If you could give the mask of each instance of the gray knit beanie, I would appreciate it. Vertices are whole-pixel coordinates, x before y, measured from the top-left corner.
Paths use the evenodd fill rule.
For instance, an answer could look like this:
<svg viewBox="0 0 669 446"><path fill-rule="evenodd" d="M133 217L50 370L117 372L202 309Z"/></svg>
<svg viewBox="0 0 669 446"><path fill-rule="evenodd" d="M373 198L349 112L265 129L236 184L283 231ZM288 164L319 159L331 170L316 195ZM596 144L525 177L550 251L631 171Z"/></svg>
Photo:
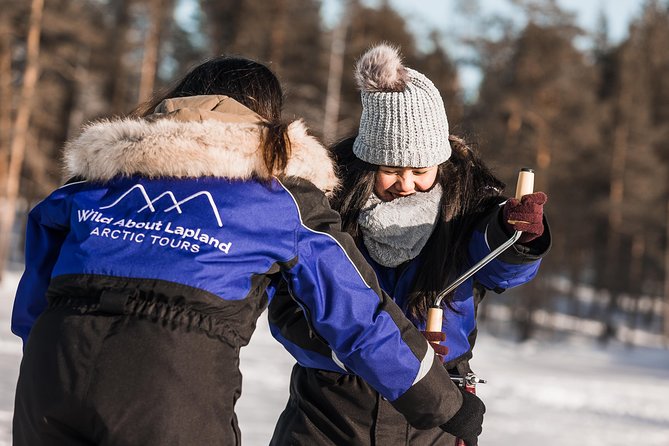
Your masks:
<svg viewBox="0 0 669 446"><path fill-rule="evenodd" d="M451 154L451 147L448 138L449 132L447 118L443 101L438 90L430 80L422 74L414 70L403 66L397 49L385 44L380 44L367 51L357 62L355 70L355 78L361 92L362 112L358 135L354 143L353 150L357 157L371 164L404 167L427 167L437 165L447 160Z"/></svg>

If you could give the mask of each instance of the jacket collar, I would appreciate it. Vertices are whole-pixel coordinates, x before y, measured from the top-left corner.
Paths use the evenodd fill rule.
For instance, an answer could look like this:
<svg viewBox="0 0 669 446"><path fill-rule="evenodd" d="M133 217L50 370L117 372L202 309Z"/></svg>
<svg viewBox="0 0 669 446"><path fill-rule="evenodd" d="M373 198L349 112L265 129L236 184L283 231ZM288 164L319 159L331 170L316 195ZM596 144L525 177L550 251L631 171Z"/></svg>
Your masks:
<svg viewBox="0 0 669 446"><path fill-rule="evenodd" d="M68 178L76 176L95 181L106 181L117 176L128 176L136 174L152 178L161 177L175 177L180 178L208 176L236 179L269 178L259 147L264 129L262 118L234 100L223 96L200 96L198 97L171 99L156 107L156 113L145 118L129 118L99 121L86 126L80 135L66 143L64 151L65 174ZM289 124L287 132L292 152L284 175L301 177L311 182L323 191L332 191L337 185L333 164L325 147L307 133L307 128L300 119Z"/></svg>

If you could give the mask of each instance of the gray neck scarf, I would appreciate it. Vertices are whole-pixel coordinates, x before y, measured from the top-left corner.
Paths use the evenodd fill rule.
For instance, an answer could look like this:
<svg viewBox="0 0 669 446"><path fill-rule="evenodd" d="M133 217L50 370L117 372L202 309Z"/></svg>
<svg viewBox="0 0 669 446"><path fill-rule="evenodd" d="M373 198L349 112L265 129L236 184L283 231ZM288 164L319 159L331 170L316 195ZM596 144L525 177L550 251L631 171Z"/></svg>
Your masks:
<svg viewBox="0 0 669 446"><path fill-rule="evenodd" d="M397 198L389 202L384 202L373 193L361 210L358 221L362 234L364 244L373 260L386 267L395 267L418 256L433 231L439 216L442 191L441 185L437 184L429 192L419 192L406 197Z"/></svg>

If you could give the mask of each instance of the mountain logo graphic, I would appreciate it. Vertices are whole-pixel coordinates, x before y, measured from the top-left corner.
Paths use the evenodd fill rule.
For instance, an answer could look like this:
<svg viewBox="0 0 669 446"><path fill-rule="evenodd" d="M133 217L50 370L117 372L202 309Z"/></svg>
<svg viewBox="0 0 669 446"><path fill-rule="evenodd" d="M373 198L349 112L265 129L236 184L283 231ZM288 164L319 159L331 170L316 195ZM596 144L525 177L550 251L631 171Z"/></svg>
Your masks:
<svg viewBox="0 0 669 446"><path fill-rule="evenodd" d="M137 211L139 213L149 208L151 212L157 212L153 204L165 197L167 197L174 204L163 211L168 212L175 210L180 214L182 214L182 210L181 206L185 203L195 199L196 198L202 196L206 198L213 212L219 227L222 227L222 221L218 210L211 195L208 191L201 191L193 194L179 201L178 202L173 192L169 191L164 192L160 195L152 200L150 198L144 187L140 184L136 184L123 194L115 201L109 205L100 207L99 209L108 209L114 207L119 203L134 190L138 190L146 201L146 205Z"/></svg>

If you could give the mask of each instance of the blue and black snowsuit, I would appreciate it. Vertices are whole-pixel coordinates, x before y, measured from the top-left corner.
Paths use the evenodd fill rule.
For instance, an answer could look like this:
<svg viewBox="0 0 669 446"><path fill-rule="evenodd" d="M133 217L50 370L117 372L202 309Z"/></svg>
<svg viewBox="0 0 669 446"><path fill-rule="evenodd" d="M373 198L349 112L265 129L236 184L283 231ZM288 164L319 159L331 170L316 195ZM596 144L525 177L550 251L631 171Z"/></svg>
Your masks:
<svg viewBox="0 0 669 446"><path fill-rule="evenodd" d="M389 445L455 445L455 438L441 429L417 430L361 377L353 375L345 364L333 365L329 360L328 347L321 342L318 328L304 323L288 297L280 289L269 307L270 326L274 335L298 361L292 372L289 401L277 424L272 441L272 445ZM551 240L548 224L544 220L545 232L540 238L526 245L516 244L483 268L456 289L452 303L452 309L444 307L443 331L447 339L441 343L450 349L444 360L444 368L460 376L470 371L469 362L476 337L476 314L478 305L486 290L502 291L525 283L537 274L541 257L549 251ZM390 295L401 308L407 309L407 297L412 291L420 268L428 268L421 255L395 268L380 265L367 254L364 246L359 246L367 261L374 269L382 289ZM469 264L462 266L462 273L510 238L501 225L499 206L494 206L474 229L469 242ZM420 330L425 330L425 323L413 321Z"/></svg>
<svg viewBox="0 0 669 446"><path fill-rule="evenodd" d="M64 149L69 176L78 178L54 192L31 211L27 228L26 269L16 294L11 329L25 341L16 397L13 433L14 445L91 445L240 444L240 434L233 408L242 390L238 350L249 342L258 317L272 299L279 283L287 284L297 306L310 314L310 321L332 349L331 357L367 380L417 427L434 427L446 422L458 409L463 400L423 338L377 284L376 278L348 235L340 231L339 216L329 208L323 191L335 186L334 168L325 150L298 121L288 127L292 154L282 179L263 173L259 144L263 127L257 116L230 99L218 96L214 106L200 110L212 97L175 99L174 110L165 116L99 122L88 127Z"/></svg>

